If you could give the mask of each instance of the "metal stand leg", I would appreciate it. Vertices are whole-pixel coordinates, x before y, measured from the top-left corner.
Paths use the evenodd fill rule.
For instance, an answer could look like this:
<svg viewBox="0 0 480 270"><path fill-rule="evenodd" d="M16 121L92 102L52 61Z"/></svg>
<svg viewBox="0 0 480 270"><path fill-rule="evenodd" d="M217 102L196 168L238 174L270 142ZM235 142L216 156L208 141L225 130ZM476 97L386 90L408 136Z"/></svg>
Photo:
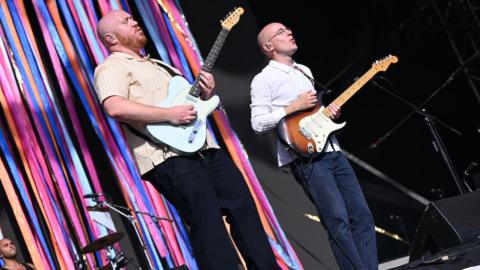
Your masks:
<svg viewBox="0 0 480 270"><path fill-rule="evenodd" d="M465 190L458 175L455 170L454 166L447 152L442 140L435 126L435 124L432 120L428 115L426 113L424 119L432 134L434 141L436 149L436 151L440 152L441 155L448 168L458 190L459 190L460 194L464 194ZM422 111L425 113L425 110Z"/></svg>
<svg viewBox="0 0 480 270"><path fill-rule="evenodd" d="M126 214L123 212L114 207L113 205L108 202L104 202L103 204L116 212L121 215L127 218L132 225L139 241L142 249L145 255L145 257L147 261L149 269L150 269L154 270L152 262L145 244L136 225L136 221L132 215L128 214Z"/></svg>

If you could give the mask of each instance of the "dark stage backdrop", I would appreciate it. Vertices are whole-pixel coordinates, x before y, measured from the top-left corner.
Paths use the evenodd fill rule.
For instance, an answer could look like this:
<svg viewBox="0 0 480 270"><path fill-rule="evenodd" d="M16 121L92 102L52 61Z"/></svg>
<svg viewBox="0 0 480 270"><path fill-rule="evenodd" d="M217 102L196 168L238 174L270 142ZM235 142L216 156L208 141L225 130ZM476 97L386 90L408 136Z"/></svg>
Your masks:
<svg viewBox="0 0 480 270"><path fill-rule="evenodd" d="M316 214L315 210L291 175L276 168L274 134L258 136L250 129L249 86L252 78L267 62L258 50L255 37L262 26L273 21L279 21L290 27L299 47L295 57L296 61L308 65L318 81L329 84L334 93L326 97L326 101L332 100L370 68L373 61L390 54L398 56L400 61L382 74L402 97L418 105L439 88L459 65L436 13L430 1L333 1L325 2L298 1L281 3L277 1L202 1L182 0L181 4L203 56L207 55L220 30L219 20L236 6L242 6L246 11L237 25L232 29L213 70L217 83L217 91L237 133L244 145L256 172L281 223L306 269L337 269L329 246L326 234L319 223L306 217L305 214ZM343 107L341 120L348 121L347 127L338 136L343 148L392 178L398 183L430 200L438 199L438 193L432 193L431 189L441 189L446 197L459 194L448 168L432 144L432 136L421 116L415 115L397 128L377 148L370 150L369 145L388 132L410 113L410 109L392 96L368 83L364 88ZM464 134L460 136L439 125L438 130L457 172L461 175L470 162L479 160L479 145L480 104L462 72L458 74L424 106L425 110ZM354 164L378 227L400 235L407 241L412 238L424 206L363 168ZM377 234L379 258L383 261L407 255L409 246L384 234ZM478 72L479 60L474 60L468 66L471 72ZM464 54L468 54L464 40L460 40ZM445 1L437 1L444 13ZM389 84L380 82L386 87L392 88Z"/></svg>

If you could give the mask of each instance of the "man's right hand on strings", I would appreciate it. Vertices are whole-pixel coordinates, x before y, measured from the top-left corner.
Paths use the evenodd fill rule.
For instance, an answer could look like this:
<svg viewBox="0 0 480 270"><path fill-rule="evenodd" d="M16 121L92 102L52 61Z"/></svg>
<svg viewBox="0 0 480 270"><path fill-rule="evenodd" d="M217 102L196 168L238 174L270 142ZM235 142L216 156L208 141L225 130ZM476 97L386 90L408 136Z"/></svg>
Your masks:
<svg viewBox="0 0 480 270"><path fill-rule="evenodd" d="M316 94L317 92L313 89L311 89L298 96L298 98L285 108L286 114L288 115L295 112L313 108L317 103L318 102Z"/></svg>
<svg viewBox="0 0 480 270"><path fill-rule="evenodd" d="M170 107L168 110L170 120L168 121L172 124L177 125L183 125L192 123L196 118L197 116L197 111L196 111L194 106L189 104L190 105L181 105Z"/></svg>

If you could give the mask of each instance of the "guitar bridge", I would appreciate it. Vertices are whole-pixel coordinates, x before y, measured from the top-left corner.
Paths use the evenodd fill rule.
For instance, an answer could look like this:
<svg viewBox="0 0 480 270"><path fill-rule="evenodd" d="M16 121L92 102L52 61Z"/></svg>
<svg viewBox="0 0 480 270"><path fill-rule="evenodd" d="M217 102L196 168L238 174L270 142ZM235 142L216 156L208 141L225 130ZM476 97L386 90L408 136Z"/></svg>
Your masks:
<svg viewBox="0 0 480 270"><path fill-rule="evenodd" d="M189 136L188 141L190 143L192 143L195 139L198 133L198 131L201 127L202 122L203 121L200 120L196 121L192 130L192 131Z"/></svg>

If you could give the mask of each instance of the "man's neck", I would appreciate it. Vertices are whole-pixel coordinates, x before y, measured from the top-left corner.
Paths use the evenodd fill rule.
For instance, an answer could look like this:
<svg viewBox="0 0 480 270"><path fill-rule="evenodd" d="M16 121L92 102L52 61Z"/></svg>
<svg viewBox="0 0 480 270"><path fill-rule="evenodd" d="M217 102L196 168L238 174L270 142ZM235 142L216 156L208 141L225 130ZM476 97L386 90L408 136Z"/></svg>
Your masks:
<svg viewBox="0 0 480 270"><path fill-rule="evenodd" d="M276 61L283 64L290 66L293 66L294 62L292 57L291 56L283 55L274 55L272 58L272 60Z"/></svg>
<svg viewBox="0 0 480 270"><path fill-rule="evenodd" d="M139 50L135 50L123 47L117 48L113 48L113 46L110 50L110 52L120 52L128 54L136 58L142 58L141 54L140 53L140 48Z"/></svg>

